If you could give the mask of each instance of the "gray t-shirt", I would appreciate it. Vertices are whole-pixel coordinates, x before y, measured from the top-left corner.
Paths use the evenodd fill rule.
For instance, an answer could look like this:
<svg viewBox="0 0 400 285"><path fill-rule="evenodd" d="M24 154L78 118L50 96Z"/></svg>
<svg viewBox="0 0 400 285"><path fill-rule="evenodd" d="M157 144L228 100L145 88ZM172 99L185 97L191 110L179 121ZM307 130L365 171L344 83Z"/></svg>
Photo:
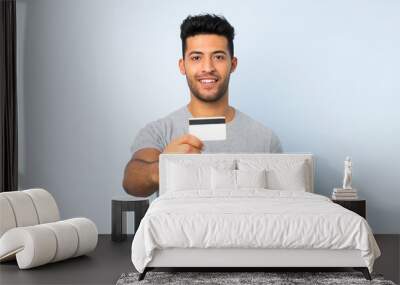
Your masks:
<svg viewBox="0 0 400 285"><path fill-rule="evenodd" d="M272 130L266 127L235 108L235 114L233 119L226 124L226 133L227 139L222 141L204 141L203 153L278 153L282 152L282 148L279 139ZM174 139L188 133L188 121L192 116L186 105L163 118L149 123L139 131L132 145L131 150L132 154L138 150L144 148L154 148L162 152L165 147Z"/></svg>

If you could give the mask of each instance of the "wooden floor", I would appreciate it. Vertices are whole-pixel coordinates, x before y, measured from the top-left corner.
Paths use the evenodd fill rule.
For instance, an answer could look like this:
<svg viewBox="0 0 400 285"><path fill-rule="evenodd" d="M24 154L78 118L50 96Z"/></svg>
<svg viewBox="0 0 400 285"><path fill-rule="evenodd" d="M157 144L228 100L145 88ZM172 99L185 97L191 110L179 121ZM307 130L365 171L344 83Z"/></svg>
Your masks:
<svg viewBox="0 0 400 285"><path fill-rule="evenodd" d="M15 261L0 264L0 285L13 284L115 284L121 274L125 272L135 271L130 258L131 236L125 242L117 243L111 241L110 235L100 235L98 245L95 251L88 255L27 270L19 270ZM400 235L377 235L375 236L383 255L375 262L374 272L380 273L384 274L385 278L393 281L398 284L400 277Z"/></svg>
<svg viewBox="0 0 400 285"><path fill-rule="evenodd" d="M132 237L125 241L120 243L112 242L110 235L99 235L98 244L95 251L88 255L62 261L27 270L19 270L15 261L0 264L0 285L11 284L115 284L119 277L122 273L134 271L130 256Z"/></svg>

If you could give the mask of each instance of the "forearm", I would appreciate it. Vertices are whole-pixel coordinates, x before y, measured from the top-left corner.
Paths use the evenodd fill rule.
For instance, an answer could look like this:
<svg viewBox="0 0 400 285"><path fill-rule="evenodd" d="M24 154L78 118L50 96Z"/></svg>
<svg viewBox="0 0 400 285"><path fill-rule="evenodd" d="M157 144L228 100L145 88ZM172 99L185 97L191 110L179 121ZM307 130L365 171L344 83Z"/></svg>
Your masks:
<svg viewBox="0 0 400 285"><path fill-rule="evenodd" d="M140 159L132 159L128 164L125 170L123 185L124 188L127 193L132 195L141 197L145 197L149 196L158 190L159 184L159 173L158 160L154 161L148 161Z"/></svg>

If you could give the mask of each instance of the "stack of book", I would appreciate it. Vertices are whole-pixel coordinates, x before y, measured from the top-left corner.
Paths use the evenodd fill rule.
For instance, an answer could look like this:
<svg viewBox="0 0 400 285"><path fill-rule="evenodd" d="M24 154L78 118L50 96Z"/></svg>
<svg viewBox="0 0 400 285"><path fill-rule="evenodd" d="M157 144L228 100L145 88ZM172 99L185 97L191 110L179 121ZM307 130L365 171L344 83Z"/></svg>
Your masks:
<svg viewBox="0 0 400 285"><path fill-rule="evenodd" d="M332 195L332 199L339 200L357 200L358 198L357 190L355 189L350 189L334 188Z"/></svg>

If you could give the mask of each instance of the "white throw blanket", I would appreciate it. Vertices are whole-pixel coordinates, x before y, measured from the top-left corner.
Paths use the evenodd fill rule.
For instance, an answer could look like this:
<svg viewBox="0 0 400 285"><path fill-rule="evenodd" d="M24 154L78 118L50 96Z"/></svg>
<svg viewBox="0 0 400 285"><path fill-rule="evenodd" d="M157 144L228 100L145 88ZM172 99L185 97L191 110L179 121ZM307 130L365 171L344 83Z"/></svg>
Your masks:
<svg viewBox="0 0 400 285"><path fill-rule="evenodd" d="M136 269L141 273L152 258L155 249L176 248L255 248L326 249L359 249L371 273L374 261L381 254L368 223L360 216L334 203L324 196L305 192L252 189L241 190L239 191L220 191L215 193L200 191L186 191L166 193L154 201L141 222L133 241L132 248L132 261Z"/></svg>

